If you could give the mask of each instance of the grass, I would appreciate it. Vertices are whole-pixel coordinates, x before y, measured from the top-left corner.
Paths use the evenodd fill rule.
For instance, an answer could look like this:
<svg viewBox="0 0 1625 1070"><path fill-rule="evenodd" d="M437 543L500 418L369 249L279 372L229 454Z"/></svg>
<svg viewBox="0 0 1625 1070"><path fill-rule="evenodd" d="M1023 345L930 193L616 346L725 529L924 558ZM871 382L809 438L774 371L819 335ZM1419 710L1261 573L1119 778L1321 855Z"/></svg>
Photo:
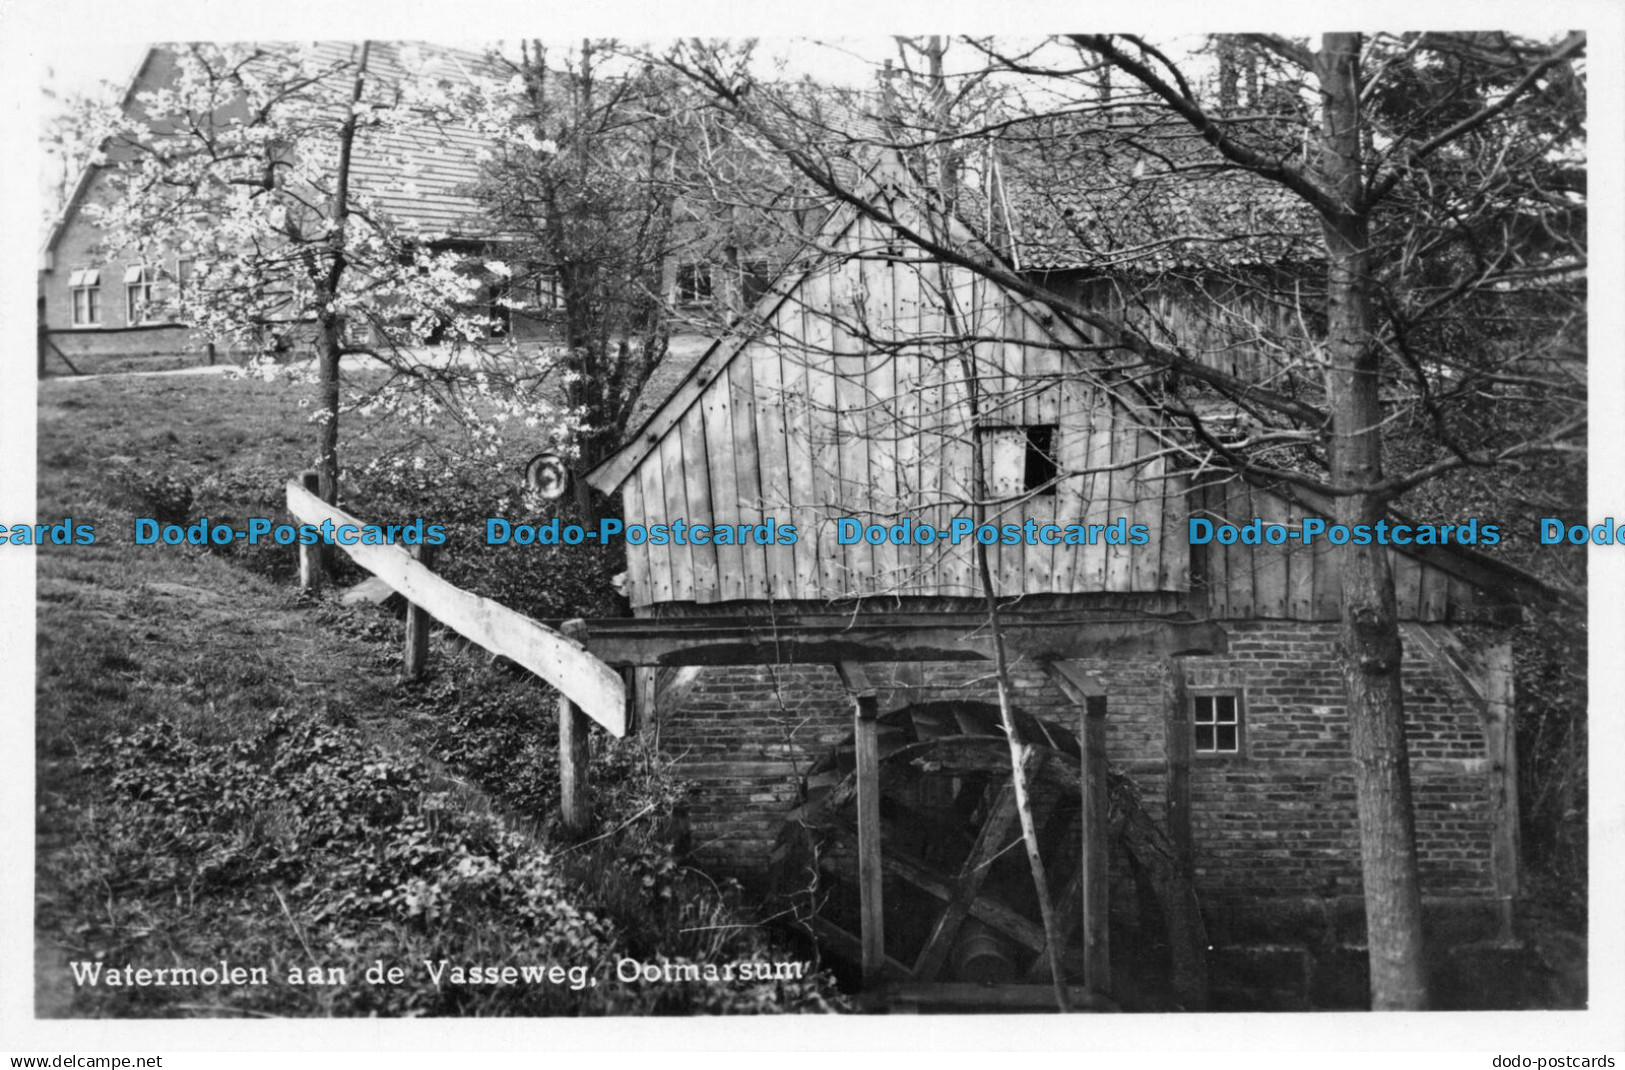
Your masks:
<svg viewBox="0 0 1625 1070"><path fill-rule="evenodd" d="M535 681L438 642L430 677L418 683L398 679L400 625L386 614L296 592L293 548L135 547L132 518L162 512L222 520L279 515L283 481L307 464L312 432L289 386L203 376L42 382L39 400L39 517L96 524L94 546L42 547L38 558L36 1011L43 1016L662 1013L826 1009L836 1001L830 982L617 986L612 965L620 955L697 961L782 956L749 921L733 892L683 868L671 848L671 821L683 789L638 741L596 741L597 818L613 835L573 849L553 838L557 791L549 715L553 697ZM385 962L554 963L588 970L600 985L433 986L418 968L402 986L363 984L367 965ZM513 562L494 562L463 540L448 562L457 580L530 601L534 613L565 599L575 610L614 561L575 568L569 590ZM107 988L75 985L69 962L159 968L220 962L268 968L269 986ZM485 509L505 476L415 501L380 483L357 485L362 517L441 508L466 519ZM408 442L387 425L356 436L349 463ZM346 971L343 985L289 984L289 970L317 965Z"/></svg>

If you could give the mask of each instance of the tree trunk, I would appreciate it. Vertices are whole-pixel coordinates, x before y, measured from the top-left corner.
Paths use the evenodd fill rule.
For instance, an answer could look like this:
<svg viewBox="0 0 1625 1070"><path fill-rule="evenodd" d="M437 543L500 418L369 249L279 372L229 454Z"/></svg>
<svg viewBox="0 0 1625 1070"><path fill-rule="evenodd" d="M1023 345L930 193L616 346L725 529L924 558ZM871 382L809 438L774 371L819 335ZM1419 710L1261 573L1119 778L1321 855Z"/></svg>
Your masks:
<svg viewBox="0 0 1625 1070"><path fill-rule="evenodd" d="M1422 1009L1427 1005L1420 894L1401 683L1401 649L1392 572L1386 547L1349 542L1339 548L1342 606L1338 656L1346 687L1361 837L1373 1009ZM1320 82L1323 95L1322 168L1342 201L1342 211L1324 220L1328 262L1328 404L1331 415L1330 472L1334 486L1349 488L1374 486L1382 477L1379 351L1374 339L1369 218L1363 200L1359 65L1361 42L1358 34L1327 34L1320 57ZM1336 520L1345 525L1374 524L1386 514L1386 500L1376 493L1350 493L1337 499Z"/></svg>
<svg viewBox="0 0 1625 1070"><path fill-rule="evenodd" d="M318 322L315 344L317 369L316 398L319 418L317 471L319 497L329 504L337 504L339 471L338 440L340 405L339 383L342 328L336 317L324 314ZM323 543L318 546L317 560L323 576L332 576L336 562L336 551L331 544Z"/></svg>
<svg viewBox="0 0 1625 1070"><path fill-rule="evenodd" d="M317 471L320 479L319 496L328 504L338 504L338 433L340 409L339 362L341 351L341 327L335 318L325 316L319 321L315 341L317 376L316 390L319 420Z"/></svg>
<svg viewBox="0 0 1625 1070"><path fill-rule="evenodd" d="M1064 955L1030 798L1027 770L1030 748L1021 741L1014 718L1009 667L999 613L998 597L989 565L987 546L978 540L975 546L977 570L994 651L994 672L1002 726L1006 734L1010 756L1013 792L1045 938L1045 946L1057 1008L1063 1014L1070 1009L1062 962ZM981 388L974 357L965 355L965 347L961 347L959 358L966 384L972 434L972 473L973 511L978 527L986 521L985 499L989 496L981 437L975 432L980 422ZM947 267L939 265L945 320L950 325L950 337L965 337L960 329Z"/></svg>
<svg viewBox="0 0 1625 1070"><path fill-rule="evenodd" d="M315 281L319 305L315 345L318 374L317 396L322 422L319 438L318 468L321 498L330 505L338 502L339 359L342 353L344 324L341 315L329 310L338 295L345 271L348 265L345 241L349 211L348 191L354 142L357 130L357 107L363 94L371 42L362 42L352 88L350 106L339 131L339 154L335 177L335 189L330 206L328 252L324 270Z"/></svg>
<svg viewBox="0 0 1625 1070"><path fill-rule="evenodd" d="M318 436L318 456L319 496L330 505L339 503L338 435L340 408L339 383L344 324L343 316L330 310L337 297L348 264L345 244L348 213L348 190L357 124L357 107L363 95L371 42L361 43L357 71L352 86L350 106L339 132L339 155L334 193L330 207L330 231L325 269L315 279L318 302L317 332L314 341L317 369L317 400L321 424ZM323 572L331 575L335 562L333 546L322 544L318 558Z"/></svg>

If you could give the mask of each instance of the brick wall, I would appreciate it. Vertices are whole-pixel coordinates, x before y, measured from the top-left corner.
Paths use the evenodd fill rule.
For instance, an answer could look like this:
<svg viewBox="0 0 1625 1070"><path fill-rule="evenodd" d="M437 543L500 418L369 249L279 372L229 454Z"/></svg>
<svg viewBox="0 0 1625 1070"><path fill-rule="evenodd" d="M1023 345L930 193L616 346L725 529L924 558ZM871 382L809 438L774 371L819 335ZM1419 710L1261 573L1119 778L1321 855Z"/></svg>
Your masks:
<svg viewBox="0 0 1625 1070"><path fill-rule="evenodd" d="M1341 680L1332 660L1336 624L1253 621L1227 625L1232 647L1224 657L1189 659L1187 673L1191 688L1233 688L1243 696L1244 750L1238 757L1197 757L1191 778L1198 881L1205 902L1212 904L1267 898L1357 899L1360 893L1358 828ZM822 666L706 668L676 708L659 712L661 746L698 787L691 804L696 852L701 862L749 881L762 877L784 811L797 805L800 775L810 761L850 733L851 709L835 671ZM1481 728L1475 707L1418 642L1408 642L1404 669L1424 893L1432 897L1484 898L1491 894L1490 841L1496 820ZM1159 665L1151 662L1088 663L1108 690L1108 760L1136 777L1151 808L1159 810L1163 789L1163 684ZM883 712L914 702L961 698L995 701L985 662L871 666ZM1017 665L1014 675L1017 705L1032 714L1074 727L1077 711L1036 665Z"/></svg>

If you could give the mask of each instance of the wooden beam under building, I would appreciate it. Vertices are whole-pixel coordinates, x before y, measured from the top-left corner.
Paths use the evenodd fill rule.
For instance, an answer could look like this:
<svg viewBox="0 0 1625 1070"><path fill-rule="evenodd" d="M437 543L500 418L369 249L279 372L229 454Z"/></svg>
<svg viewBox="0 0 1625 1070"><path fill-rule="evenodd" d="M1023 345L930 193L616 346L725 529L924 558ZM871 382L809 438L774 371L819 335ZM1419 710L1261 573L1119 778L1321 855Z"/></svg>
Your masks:
<svg viewBox="0 0 1625 1070"><path fill-rule="evenodd" d="M968 613L864 614L857 616L642 618L595 619L586 621L585 645L596 658L616 668L635 665L696 666L992 660L992 641L984 615ZM1215 622L1176 618L1006 613L1002 618L1007 649L1014 655L1043 662L1086 655L1092 658L1160 658L1184 654L1216 654L1228 651L1225 631Z"/></svg>

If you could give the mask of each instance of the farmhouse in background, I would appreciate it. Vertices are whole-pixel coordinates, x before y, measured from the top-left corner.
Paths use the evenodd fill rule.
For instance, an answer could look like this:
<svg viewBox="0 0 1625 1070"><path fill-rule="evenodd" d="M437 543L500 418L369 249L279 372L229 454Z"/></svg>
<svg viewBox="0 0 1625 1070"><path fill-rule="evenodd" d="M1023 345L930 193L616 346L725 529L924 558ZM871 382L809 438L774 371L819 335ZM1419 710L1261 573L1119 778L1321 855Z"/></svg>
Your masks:
<svg viewBox="0 0 1625 1070"><path fill-rule="evenodd" d="M205 356L207 343L170 318L174 293L188 284L195 261L183 252L170 250L156 256L108 248L89 208L118 196L109 172L121 162L121 146L111 145L106 164L87 166L43 245L40 271L42 367L81 356ZM442 123L431 132L362 126L353 165L358 192L373 198L378 209L400 226L416 232L431 249L498 255L507 239L494 231L469 190L478 176L481 136L467 128ZM498 330L525 339L552 337L548 324L555 307L556 284L539 266L513 280L487 280L483 310L494 318ZM369 76L384 85L398 83L406 74L402 50L413 49L413 65L432 77L463 81L472 72L491 74L489 61L476 53L440 47L377 43L370 54ZM140 113L139 95L168 86L177 77L176 54L157 46L147 52L124 97L126 113ZM316 60L340 72L352 46L342 42L315 45ZM520 314L494 303L508 295L524 301L532 311ZM399 181L402 163L413 172L409 185Z"/></svg>
<svg viewBox="0 0 1625 1070"><path fill-rule="evenodd" d="M651 383L623 447L587 477L600 491L621 496L627 526L684 523L738 531L731 543L628 545L628 585L641 630L671 634L674 653L646 683L660 746L699 787L692 805L694 852L705 864L779 896L830 956L857 964L867 935L883 927L883 977L905 982L1047 979L1038 911L1015 826L974 542L866 541L861 531L979 518L974 471L986 472L988 523L1083 525L1093 542L989 545L990 582L1003 607L1022 732L1034 755L1040 827L1060 916L1074 927L1084 902L1083 957L1066 957L1075 975L1123 944L1139 951L1108 957L1120 982L1176 946L1181 877L1193 879L1216 972L1264 960L1319 991L1365 992L1347 973L1363 949L1360 845L1343 685L1335 660L1339 593L1336 561L1322 546L1189 545L1187 520L1299 522L1328 503L1190 463L1179 431L1145 402L1133 374L1116 368L1054 314L965 270L936 262L868 215L847 208L813 241L814 262L782 278L732 334ZM1518 881L1510 648L1464 642L1461 625L1494 623L1511 578L1481 554L1418 546L1394 551L1419 849L1427 908L1456 935L1493 932L1505 921ZM909 169L894 157L875 169L865 194L915 229L931 226ZM1104 793L1079 806L1079 725L1102 721L1112 771L1109 824ZM880 869L866 872L860 858L863 749L878 747ZM1111 287L1054 251L1021 265L1038 272L1075 272L1075 292L1111 301ZM1111 828L1109 939L1099 869ZM762 545L757 527L794 525L796 540ZM1269 359L1221 345L1216 360ZM1171 275L1162 300L1177 312L1179 285ZM1122 536L1133 524L1149 535L1141 544Z"/></svg>
<svg viewBox="0 0 1625 1070"><path fill-rule="evenodd" d="M105 163L85 168L41 250L39 293L41 368L59 371L79 357L186 357L200 363L209 353L208 343L173 318L173 296L188 284L195 261L182 251L166 250L160 256L108 248L90 209L119 195L110 178L129 148L110 144ZM562 295L557 274L549 265L524 262L513 254L514 236L497 229L474 194L486 137L464 126L442 123L408 130L363 124L358 133L353 169L356 190L396 225L417 234L428 248L510 260L513 276L483 278L479 311L491 319L493 335L521 342L552 342L561 336ZM714 306L728 303L735 289L758 293L772 267L753 253L729 273L704 242L689 242L686 253L665 266L664 286L674 308L704 320ZM486 55L439 45L374 42L368 65L369 78L378 85L395 85L412 72L456 85L475 77L507 78L508 73ZM140 95L170 85L178 74L174 51L159 46L148 50L121 104L128 114L140 114ZM352 45L338 41L313 45L313 58L344 83ZM366 327L358 325L355 332L365 341Z"/></svg>

